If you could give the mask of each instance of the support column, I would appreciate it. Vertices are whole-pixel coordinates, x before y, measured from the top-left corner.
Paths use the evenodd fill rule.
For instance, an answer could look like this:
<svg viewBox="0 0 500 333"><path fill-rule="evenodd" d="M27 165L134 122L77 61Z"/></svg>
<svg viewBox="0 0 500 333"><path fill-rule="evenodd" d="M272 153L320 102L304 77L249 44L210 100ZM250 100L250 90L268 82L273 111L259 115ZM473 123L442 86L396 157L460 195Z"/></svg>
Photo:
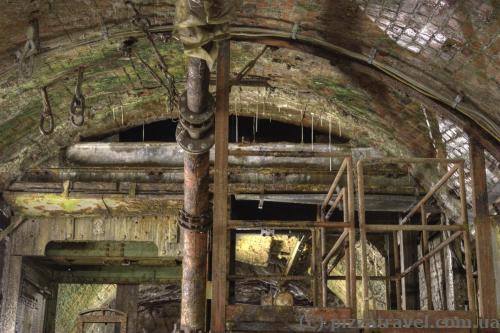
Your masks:
<svg viewBox="0 0 500 333"><path fill-rule="evenodd" d="M2 303L0 317L0 332L5 333L15 333L16 319L18 303L21 289L22 269L22 256L12 256L8 254L5 265L2 270L3 271L1 284L2 298ZM10 242L7 242L7 246L10 246ZM10 249L6 252L10 252Z"/></svg>
<svg viewBox="0 0 500 333"><path fill-rule="evenodd" d="M213 100L208 91L210 72L205 61L197 58L189 58L187 81L187 92L181 97L180 106L181 119L176 133L177 141L184 151L184 207L181 211L178 220L182 229L182 240L184 248L184 253L182 269L181 329L188 333L205 330L208 233L212 219L209 210L209 151L214 142L213 125Z"/></svg>
<svg viewBox="0 0 500 333"><path fill-rule="evenodd" d="M420 303L418 270L415 270L403 278L402 285L402 306L403 310L420 310ZM402 272L403 270L419 260L417 251L419 244L418 234L411 232L401 232L400 253L400 263L402 267Z"/></svg>
<svg viewBox="0 0 500 333"><path fill-rule="evenodd" d="M58 283L52 283L49 287L50 294L46 297L45 304L45 310L43 326L44 333L55 333L56 314L57 310L58 288Z"/></svg>
<svg viewBox="0 0 500 333"><path fill-rule="evenodd" d="M228 143L230 76L230 41L225 40L219 43L219 54L217 66L217 85L215 126L216 130L215 149L214 202L214 215L212 255L212 277L213 285L211 319L211 328L212 333L225 333L225 309L228 296L227 271L228 269L228 233L227 229L228 215Z"/></svg>
<svg viewBox="0 0 500 333"><path fill-rule="evenodd" d="M137 326L138 306L138 301L139 285L118 284L116 294L116 304L115 308L127 314L127 333L136 333ZM115 330L115 332L119 332L119 330Z"/></svg>
<svg viewBox="0 0 500 333"><path fill-rule="evenodd" d="M473 190L473 199L474 221L476 232L476 249L478 278L479 318L493 319L497 317L496 294L496 285L494 267L493 250L493 242L492 237L497 236L491 219L489 218L488 201L488 193L487 188L484 149L478 141L471 137L469 146L470 148L470 154Z"/></svg>

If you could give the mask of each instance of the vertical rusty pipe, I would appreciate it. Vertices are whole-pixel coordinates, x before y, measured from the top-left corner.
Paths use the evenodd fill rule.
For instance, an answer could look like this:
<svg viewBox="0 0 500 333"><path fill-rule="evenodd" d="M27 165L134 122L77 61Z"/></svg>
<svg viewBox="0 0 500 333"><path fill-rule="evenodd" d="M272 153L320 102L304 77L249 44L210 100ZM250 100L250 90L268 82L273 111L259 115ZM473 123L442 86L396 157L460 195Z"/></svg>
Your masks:
<svg viewBox="0 0 500 333"><path fill-rule="evenodd" d="M196 113L202 113L205 109L209 85L210 71L205 61L201 59L189 57L187 72L187 105L189 110Z"/></svg>
<svg viewBox="0 0 500 333"><path fill-rule="evenodd" d="M183 229L183 239L184 253L182 271L181 329L187 332L192 332L205 329L207 258L207 250L208 236L206 232ZM209 153L193 154L185 152L184 163L184 209L187 214L198 217L209 212ZM206 62L200 59L190 58L188 66L187 85L187 105L190 111L197 113L204 112L207 104L209 77L210 73Z"/></svg>

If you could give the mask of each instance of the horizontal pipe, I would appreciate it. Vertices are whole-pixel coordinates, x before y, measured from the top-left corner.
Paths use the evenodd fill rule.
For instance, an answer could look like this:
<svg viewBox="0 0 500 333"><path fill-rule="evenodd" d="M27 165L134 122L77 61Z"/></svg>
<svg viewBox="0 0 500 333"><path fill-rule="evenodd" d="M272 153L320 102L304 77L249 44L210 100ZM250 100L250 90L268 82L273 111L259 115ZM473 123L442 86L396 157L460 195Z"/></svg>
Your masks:
<svg viewBox="0 0 500 333"><path fill-rule="evenodd" d="M48 169L37 171L28 171L21 180L24 182L62 182L68 180L75 182L118 182L155 183L182 184L184 180L184 174L181 168L128 169L117 169L101 168L97 169L83 168L79 169L67 168L59 169ZM319 170L302 170L286 168L233 168L229 169L229 182L234 183L240 183L271 184L275 183L298 184L329 184L333 176L328 170L321 171Z"/></svg>
<svg viewBox="0 0 500 333"><path fill-rule="evenodd" d="M151 143L89 142L75 144L66 148L65 157L68 162L80 165L93 165L97 166L108 165L130 166L149 165L178 167L183 165L183 150L174 143ZM330 167L330 155L344 155L352 153L361 156L375 157L382 154L373 148L354 148L339 146L330 147L326 144L316 144L312 152L309 147L300 144L278 143L263 143L261 144L229 144L229 164L237 166L271 166L282 165L313 166ZM333 157L333 165L341 164L342 157ZM213 148L210 152L210 161L214 162L215 153Z"/></svg>

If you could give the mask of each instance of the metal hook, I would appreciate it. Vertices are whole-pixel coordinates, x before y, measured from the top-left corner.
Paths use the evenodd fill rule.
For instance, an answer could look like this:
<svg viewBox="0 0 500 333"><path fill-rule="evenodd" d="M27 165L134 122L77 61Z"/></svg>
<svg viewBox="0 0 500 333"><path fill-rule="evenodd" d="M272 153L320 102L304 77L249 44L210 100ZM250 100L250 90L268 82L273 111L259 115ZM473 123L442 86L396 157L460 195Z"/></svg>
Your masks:
<svg viewBox="0 0 500 333"><path fill-rule="evenodd" d="M81 89L84 78L84 68L83 66L79 68L78 73L77 81L74 95L72 101L70 105L70 119L73 125L78 127L84 125L85 115L85 98L83 94Z"/></svg>
<svg viewBox="0 0 500 333"><path fill-rule="evenodd" d="M40 123L39 128L42 135L50 135L54 130L54 119L51 108L47 90L47 87L41 87L40 92L42 97L43 109L40 116ZM48 120L48 127L46 127L46 123Z"/></svg>

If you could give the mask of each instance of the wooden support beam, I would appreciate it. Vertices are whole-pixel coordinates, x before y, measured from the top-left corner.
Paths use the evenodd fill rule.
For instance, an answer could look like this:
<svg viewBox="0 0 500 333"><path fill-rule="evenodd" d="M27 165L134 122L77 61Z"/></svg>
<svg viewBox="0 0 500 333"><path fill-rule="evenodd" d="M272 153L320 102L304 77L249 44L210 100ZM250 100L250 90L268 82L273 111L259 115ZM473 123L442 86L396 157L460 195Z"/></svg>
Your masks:
<svg viewBox="0 0 500 333"><path fill-rule="evenodd" d="M53 282L48 285L48 295L45 299L45 308L43 328L43 333L56 333L56 318L57 310L58 288L58 284Z"/></svg>
<svg viewBox="0 0 500 333"><path fill-rule="evenodd" d="M474 212L474 219L476 231L476 253L477 257L479 312L480 317L489 319L497 317L497 305L496 298L498 283L495 279L495 263L493 257L494 251L492 238L496 235L495 229L489 216L488 205L488 194L485 162L484 149L478 141L472 136L469 143L470 150L470 154L472 178L473 194L472 200Z"/></svg>
<svg viewBox="0 0 500 333"><path fill-rule="evenodd" d="M181 266L90 266L75 266L69 271L64 267L56 267L52 272L52 279L59 283L84 284L162 284L181 281Z"/></svg>
<svg viewBox="0 0 500 333"><path fill-rule="evenodd" d="M22 217L14 219L4 230L0 230L0 241L1 241L7 237L19 227L26 219ZM22 212L18 212L21 213L22 215Z"/></svg>
<svg viewBox="0 0 500 333"><path fill-rule="evenodd" d="M427 302L427 310L433 310L432 288L431 273L430 260L426 260L424 263L424 273L426 290ZM422 257L429 252L429 238L428 231L424 230L422 232ZM421 205L420 210L421 220L422 226L427 226L427 217L424 205Z"/></svg>
<svg viewBox="0 0 500 333"><path fill-rule="evenodd" d="M119 216L158 215L171 213L176 210L181 206L181 197L176 195L164 196L133 196L116 194L112 195L73 194L68 197L59 194L49 193L21 192L5 192L4 195L6 199L12 206L18 214L25 216L40 217L71 216L71 217L114 216ZM0 234L0 241L6 235L19 226L22 222L18 221L10 226Z"/></svg>
<svg viewBox="0 0 500 333"><path fill-rule="evenodd" d="M399 231L403 231L410 232L410 231L419 232L425 231L429 232L452 231L462 231L466 228L462 225L407 225L409 224L403 225L396 225L374 224L367 224L366 227L367 231L371 233L387 233Z"/></svg>
<svg viewBox="0 0 500 333"><path fill-rule="evenodd" d="M225 309L228 296L228 285L227 281L229 252L228 249L228 233L227 229L228 217L228 148L229 126L229 105L230 83L230 41L221 41L219 47L220 47L217 68L216 106L215 123L215 160L214 167L215 171L214 176L214 213L213 234L212 257L212 283L213 289L212 298L211 321L211 331L214 333L224 333L226 330L226 313Z"/></svg>
<svg viewBox="0 0 500 333"><path fill-rule="evenodd" d="M392 239L393 244L394 262L394 273L396 273L397 274L401 272L401 268L400 259L401 256L399 248L398 239L398 232L393 232ZM402 308L402 292L401 279L396 279L395 285L396 285L395 289L396 297L396 306L397 310L401 310Z"/></svg>
<svg viewBox="0 0 500 333"><path fill-rule="evenodd" d="M459 237L463 235L463 232L459 231L457 231L447 239L434 248L433 250L424 255L417 261L404 270L406 271L401 273L401 278L404 278L406 276L423 263L428 260L433 256L437 254L444 248Z"/></svg>
<svg viewBox="0 0 500 333"><path fill-rule="evenodd" d="M241 220L239 221L235 220L231 220L228 224L228 228L233 229L254 229L256 230L264 228L276 229L289 230L304 230L316 228L343 229L349 227L349 223L339 222L322 222L300 221L263 221Z"/></svg>
<svg viewBox="0 0 500 333"><path fill-rule="evenodd" d="M1 333L16 333L16 318L19 298L21 293L22 265L22 257L18 256L11 256L9 253L6 265L2 268L3 270L1 285L1 291L2 297L1 301L0 324Z"/></svg>
<svg viewBox="0 0 500 333"><path fill-rule="evenodd" d="M352 318L352 310L349 308L329 308L311 307L289 306L263 306L234 304L226 306L226 316L228 324L228 331L234 332L249 331L272 332L288 332L317 331L321 322L329 323L333 320L348 320ZM306 320L312 323L316 327L307 328Z"/></svg>
<svg viewBox="0 0 500 333"><path fill-rule="evenodd" d="M136 333L137 331L138 304L139 285L135 284L118 284L116 292L116 304L115 308L127 314L127 333ZM116 327L115 329L115 333L119 333Z"/></svg>

